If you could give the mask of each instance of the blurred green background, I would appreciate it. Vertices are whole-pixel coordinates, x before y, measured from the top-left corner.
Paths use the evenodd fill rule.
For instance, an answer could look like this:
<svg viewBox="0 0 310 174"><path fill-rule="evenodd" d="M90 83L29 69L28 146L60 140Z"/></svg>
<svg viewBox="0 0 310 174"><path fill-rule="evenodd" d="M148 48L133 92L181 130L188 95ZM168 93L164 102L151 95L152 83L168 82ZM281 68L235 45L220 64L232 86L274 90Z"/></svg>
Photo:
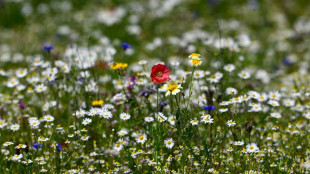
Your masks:
<svg viewBox="0 0 310 174"><path fill-rule="evenodd" d="M309 41L309 33L299 33L282 39L282 31L295 32L297 21L304 17L308 17L310 12L309 1L305 0L294 1L290 0L209 0L200 1L196 0L172 0L168 1L156 0L152 1L136 0L123 1L119 0L91 0L87 1L81 0L67 0L57 1L47 0L43 1L37 0L24 1L20 0L0 0L0 44L8 46L11 52L16 52L28 55L40 53L44 44L51 44L56 47L55 51L61 53L71 44L76 44L86 47L90 47L95 45L104 46L101 42L103 37L107 37L117 50L121 50L120 42L127 42L133 46L135 52L127 56L131 62L144 58L158 57L164 60L170 56L184 56L188 54L182 47L177 48L166 43L168 38L175 37L182 38L185 32L197 29L205 31L215 38L226 37L235 37L241 33L247 33L251 39L259 43L260 47L256 54L240 53L247 57L251 57L247 63L257 65L276 65L280 63L283 57L291 53L300 54L309 51L305 46ZM124 14L119 21L110 26L98 21L98 14L103 11L116 12L118 8L124 9ZM198 41L190 44L195 46L197 52L204 53L209 57L216 55L217 51L207 47ZM152 51L144 49L147 43L151 42L156 38L161 38L164 42L159 48ZM131 22L141 28L140 34L130 34L126 28ZM176 4L161 16L157 17L163 8L172 4ZM289 49L277 50L278 44L289 44ZM115 57L123 57L122 52L118 51ZM271 62L267 54L272 54L273 58ZM227 64L235 61L234 60L226 60ZM136 21L132 22L134 16Z"/></svg>

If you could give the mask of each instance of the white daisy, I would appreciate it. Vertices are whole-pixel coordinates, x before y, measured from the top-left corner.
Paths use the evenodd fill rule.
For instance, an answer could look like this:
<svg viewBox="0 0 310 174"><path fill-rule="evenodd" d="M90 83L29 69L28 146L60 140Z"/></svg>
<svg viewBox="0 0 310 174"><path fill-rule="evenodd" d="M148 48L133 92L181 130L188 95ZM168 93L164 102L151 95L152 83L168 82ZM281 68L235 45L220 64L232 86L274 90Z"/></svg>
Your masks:
<svg viewBox="0 0 310 174"><path fill-rule="evenodd" d="M270 116L274 118L278 118L277 119L281 118L281 114L279 113L271 113Z"/></svg>
<svg viewBox="0 0 310 174"><path fill-rule="evenodd" d="M193 119L189 122L193 125L198 125L199 121L195 118L196 119Z"/></svg>
<svg viewBox="0 0 310 174"><path fill-rule="evenodd" d="M147 139L147 138L146 134L141 134L136 137L136 141L139 143L144 144Z"/></svg>
<svg viewBox="0 0 310 174"><path fill-rule="evenodd" d="M7 83L7 87L12 88L18 85L19 83L18 79L14 78L10 79Z"/></svg>
<svg viewBox="0 0 310 174"><path fill-rule="evenodd" d="M238 75L239 77L243 79L247 79L251 77L249 76L251 76L249 72L242 70L244 71L241 71Z"/></svg>
<svg viewBox="0 0 310 174"><path fill-rule="evenodd" d="M167 148L170 149L174 146L174 142L172 138L171 138L164 140L164 143Z"/></svg>
<svg viewBox="0 0 310 174"><path fill-rule="evenodd" d="M231 72L235 70L235 66L232 64L227 64L229 65L225 65L224 68L225 71Z"/></svg>
<svg viewBox="0 0 310 174"><path fill-rule="evenodd" d="M86 119L83 119L82 123L84 126L89 124L93 121L89 118L84 118Z"/></svg>
<svg viewBox="0 0 310 174"><path fill-rule="evenodd" d="M252 144L248 144L246 147L246 151L249 153L253 153L254 151L254 153L259 151L259 149L255 143L250 143Z"/></svg>
<svg viewBox="0 0 310 174"><path fill-rule="evenodd" d="M201 122L205 123L209 123L209 124L213 123L213 120L210 115L203 114L205 115L201 116Z"/></svg>
<svg viewBox="0 0 310 174"><path fill-rule="evenodd" d="M45 115L43 118L44 121L49 122L53 122L54 121L54 117L50 115Z"/></svg>
<svg viewBox="0 0 310 174"><path fill-rule="evenodd" d="M127 120L131 118L131 115L127 113L122 113L121 112L120 117L122 120Z"/></svg>
<svg viewBox="0 0 310 174"><path fill-rule="evenodd" d="M236 122L232 120L230 120L226 122L227 126L230 127L234 127L236 124Z"/></svg>
<svg viewBox="0 0 310 174"><path fill-rule="evenodd" d="M145 117L145 119L143 119L147 122L151 122L155 120L154 119L153 117Z"/></svg>
<svg viewBox="0 0 310 174"><path fill-rule="evenodd" d="M27 69L20 69L15 72L17 73L15 73L18 78L22 78L26 76L28 72Z"/></svg>
<svg viewBox="0 0 310 174"><path fill-rule="evenodd" d="M15 132L16 130L17 132L20 128L20 125L18 124L14 124L10 126L10 129Z"/></svg>
<svg viewBox="0 0 310 174"><path fill-rule="evenodd" d="M41 84L39 86L38 84L35 88L35 90L38 94L39 93L46 91L47 87L45 85Z"/></svg>

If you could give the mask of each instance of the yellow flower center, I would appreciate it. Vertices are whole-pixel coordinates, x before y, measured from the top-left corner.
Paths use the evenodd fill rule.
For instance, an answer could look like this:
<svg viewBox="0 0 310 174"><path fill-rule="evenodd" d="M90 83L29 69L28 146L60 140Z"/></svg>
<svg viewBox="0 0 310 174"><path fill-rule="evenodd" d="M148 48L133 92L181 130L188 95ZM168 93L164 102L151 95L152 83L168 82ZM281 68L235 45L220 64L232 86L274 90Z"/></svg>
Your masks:
<svg viewBox="0 0 310 174"><path fill-rule="evenodd" d="M178 85L176 84L169 84L171 85L167 86L167 90L171 92L172 91L176 89L178 89Z"/></svg>
<svg viewBox="0 0 310 174"><path fill-rule="evenodd" d="M162 77L163 74L162 71L158 71L156 74L157 77Z"/></svg>

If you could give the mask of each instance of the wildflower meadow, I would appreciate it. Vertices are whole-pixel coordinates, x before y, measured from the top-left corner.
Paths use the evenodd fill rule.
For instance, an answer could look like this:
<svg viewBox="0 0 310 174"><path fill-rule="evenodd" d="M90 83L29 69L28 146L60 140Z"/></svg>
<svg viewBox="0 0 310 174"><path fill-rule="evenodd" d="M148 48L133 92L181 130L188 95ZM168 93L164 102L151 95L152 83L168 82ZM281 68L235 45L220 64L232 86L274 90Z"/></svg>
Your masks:
<svg viewBox="0 0 310 174"><path fill-rule="evenodd" d="M0 174L45 173L83 174L94 173L118 174L125 173L140 174L167 173L171 174L212 173L251 174L310 173L310 3L305 0L203 0L130 0L126 1L114 0L0 0Z"/></svg>

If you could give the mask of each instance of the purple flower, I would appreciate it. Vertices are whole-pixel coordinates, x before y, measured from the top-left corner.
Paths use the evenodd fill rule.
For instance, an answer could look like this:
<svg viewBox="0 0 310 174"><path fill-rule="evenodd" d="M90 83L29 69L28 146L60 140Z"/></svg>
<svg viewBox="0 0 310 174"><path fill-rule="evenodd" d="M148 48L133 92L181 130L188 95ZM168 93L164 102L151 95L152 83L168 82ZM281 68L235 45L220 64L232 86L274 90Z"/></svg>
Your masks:
<svg viewBox="0 0 310 174"><path fill-rule="evenodd" d="M78 77L77 81L78 79L78 84L82 85L84 82L84 78L82 77Z"/></svg>
<svg viewBox="0 0 310 174"><path fill-rule="evenodd" d="M126 110L130 110L130 105L127 105L126 103L125 108Z"/></svg>
<svg viewBox="0 0 310 174"><path fill-rule="evenodd" d="M49 82L50 85L53 85L57 82L54 80L50 81Z"/></svg>
<svg viewBox="0 0 310 174"><path fill-rule="evenodd" d="M131 45L125 42L123 42L121 46L122 46L124 50L130 49L131 47Z"/></svg>
<svg viewBox="0 0 310 174"><path fill-rule="evenodd" d="M151 94L155 92L154 91L153 89L144 89L139 92L139 96L143 96L147 97Z"/></svg>
<svg viewBox="0 0 310 174"><path fill-rule="evenodd" d="M290 66L294 64L293 63L288 57L286 57L282 59L282 63L286 66Z"/></svg>
<svg viewBox="0 0 310 174"><path fill-rule="evenodd" d="M23 102L21 102L18 104L21 109L25 109L26 106L25 105Z"/></svg>
<svg viewBox="0 0 310 174"><path fill-rule="evenodd" d="M164 106L168 105L168 101L162 101L158 104L160 104L160 106Z"/></svg>
<svg viewBox="0 0 310 174"><path fill-rule="evenodd" d="M131 82L135 82L137 78L136 76L131 76L130 79Z"/></svg>
<svg viewBox="0 0 310 174"><path fill-rule="evenodd" d="M128 89L130 89L134 87L134 84L131 84L125 87Z"/></svg>

